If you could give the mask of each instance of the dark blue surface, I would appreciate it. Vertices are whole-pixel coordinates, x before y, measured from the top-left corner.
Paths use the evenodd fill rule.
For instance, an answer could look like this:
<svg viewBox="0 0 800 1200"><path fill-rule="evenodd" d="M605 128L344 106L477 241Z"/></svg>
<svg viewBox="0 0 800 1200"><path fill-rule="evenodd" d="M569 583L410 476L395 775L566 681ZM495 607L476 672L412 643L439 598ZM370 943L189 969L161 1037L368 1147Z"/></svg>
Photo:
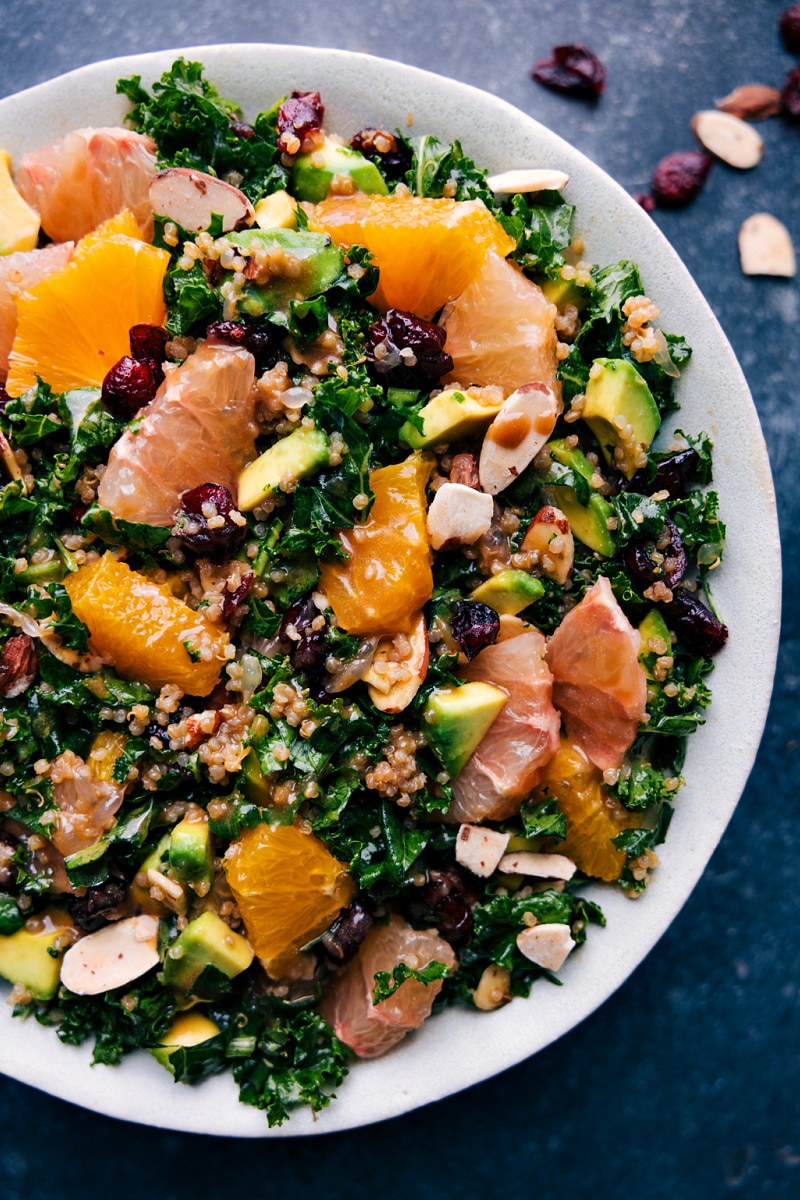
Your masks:
<svg viewBox="0 0 800 1200"><path fill-rule="evenodd" d="M689 209L655 217L691 270L730 338L748 377L769 446L778 494L784 546L785 600L782 648L769 723L749 787L704 877L671 930L623 988L593 1018L532 1060L464 1094L384 1125L309 1142L255 1143L192 1138L111 1122L0 1078L0 1197L4 1200L84 1200L89 1196L157 1195L162 1200L221 1194L232 1200L268 1195L389 1198L433 1192L470 1199L519 1194L673 1197L679 1187L689 1196L800 1196L800 1039L797 900L798 824L798 577L795 528L800 518L799 282L746 278L740 274L735 236L744 217L766 209L784 220L800 250L800 127L775 118L758 126L767 146L763 161L752 173L715 166L704 193ZM93 60L136 51L220 41L279 41L336 46L399 59L494 91L572 141L631 191L642 190L661 155L692 146L689 117L741 83L779 84L794 61L781 48L775 25L783 4L759 0L659 0L645 5L613 0L471 2L339 3L324 10L311 0L262 4L233 23L219 4L201 0L177 13L154 0L54 5L0 0L0 32L4 64L0 93L7 94ZM564 40L587 42L608 66L608 90L596 106L558 96L529 81L531 63Z"/></svg>

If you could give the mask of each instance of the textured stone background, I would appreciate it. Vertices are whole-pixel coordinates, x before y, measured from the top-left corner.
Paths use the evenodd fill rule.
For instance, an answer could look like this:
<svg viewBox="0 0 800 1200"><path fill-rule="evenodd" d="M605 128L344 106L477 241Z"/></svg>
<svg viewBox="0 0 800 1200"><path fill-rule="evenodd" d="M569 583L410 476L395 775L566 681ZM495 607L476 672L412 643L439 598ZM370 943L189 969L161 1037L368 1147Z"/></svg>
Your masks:
<svg viewBox="0 0 800 1200"><path fill-rule="evenodd" d="M454 1194L466 1200L516 1194L673 1197L679 1186L690 1196L800 1196L797 866L798 586L795 527L800 517L798 282L745 278L739 272L735 233L744 217L766 208L785 220L800 250L800 128L776 118L760 126L767 147L762 164L750 174L716 166L704 193L690 208L655 218L685 260L725 328L749 379L772 456L783 530L786 585L782 649L769 724L749 787L704 877L671 930L623 988L582 1026L532 1060L462 1095L384 1125L307 1143L198 1140L109 1121L0 1079L0 1194L3 1200L83 1200L88 1196L157 1194L161 1200L223 1194L230 1200L268 1195L348 1197ZM205 42L268 41L340 47L402 60L493 91L563 135L632 191L640 190L662 154L693 145L687 123L694 112L746 81L779 84L792 64L775 31L782 0L654 0L650 3L537 0L421 0L280 4L267 0L241 6L194 0L182 9L153 0L56 3L0 0L1 94L12 93L80 65L120 54ZM558 42L585 41L608 66L608 90L596 106L558 96L529 81L530 66Z"/></svg>

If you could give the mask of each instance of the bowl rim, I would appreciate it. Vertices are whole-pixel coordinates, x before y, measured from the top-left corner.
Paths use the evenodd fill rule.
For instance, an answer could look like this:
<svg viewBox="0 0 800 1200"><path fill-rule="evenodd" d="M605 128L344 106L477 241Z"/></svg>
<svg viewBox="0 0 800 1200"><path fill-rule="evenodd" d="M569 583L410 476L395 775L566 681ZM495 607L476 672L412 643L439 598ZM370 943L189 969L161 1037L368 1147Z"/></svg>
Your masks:
<svg viewBox="0 0 800 1200"><path fill-rule="evenodd" d="M456 116L440 116L431 130L446 141L457 126L469 154L475 144L495 149L482 157L494 171L502 155L535 142L541 165L569 164L572 193L597 191L637 248L632 256L649 278L662 281L652 289L663 313L679 309L695 322L695 357L681 396L690 416L700 403L694 397L713 377L726 383L725 407L709 402L708 417L725 441L719 442L723 489L739 496L730 472L738 470L748 503L740 506L759 522L761 570L755 581L742 569L760 563L748 538L743 516L728 501L725 516L736 558L736 588L729 565L719 593L739 617L714 678L709 723L690 740L689 770L658 876L658 885L635 908L622 901L631 917L623 940L610 927L589 941L561 973L567 986L557 990L558 1011L545 992L487 1015L450 1009L385 1058L355 1064L337 1099L315 1119L302 1109L282 1128L268 1129L262 1113L240 1105L229 1076L204 1081L201 1087L174 1089L170 1076L145 1054L136 1054L113 1071L88 1072L88 1048L64 1047L52 1032L18 1020L4 1034L3 1074L102 1114L181 1131L255 1137L297 1136L346 1130L411 1111L480 1082L522 1061L577 1026L624 983L652 949L688 898L725 829L748 778L767 716L780 630L780 548L775 495L761 427L743 373L716 318L669 241L619 184L584 155L533 118L493 94L403 63L340 49L254 43L216 43L101 59L0 100L0 135L13 155L40 142L29 134L31 122L18 119L30 112L57 137L77 124L68 117L76 102L83 112L120 108L113 83L121 74L140 73L149 84L180 55L204 63L206 76L234 100L241 97L223 79L268 69L279 77L331 78L330 112L345 107L369 79L379 104L394 104L398 91L416 110L435 113L434 98L446 96ZM608 214L601 220L579 200L578 230L614 243L618 235ZM703 827L694 831L700 813L687 813L693 791L703 791ZM590 886L618 923L619 896L611 903L603 885ZM750 445L750 459L728 437L731 427ZM698 364L698 342L714 361ZM677 844L687 853L680 862L670 861ZM747 642L758 671L748 671ZM283 89L269 83L271 102ZM710 751L711 764L702 762L700 750ZM764 615L756 623L754 609L759 604ZM333 90L344 79L342 96Z"/></svg>

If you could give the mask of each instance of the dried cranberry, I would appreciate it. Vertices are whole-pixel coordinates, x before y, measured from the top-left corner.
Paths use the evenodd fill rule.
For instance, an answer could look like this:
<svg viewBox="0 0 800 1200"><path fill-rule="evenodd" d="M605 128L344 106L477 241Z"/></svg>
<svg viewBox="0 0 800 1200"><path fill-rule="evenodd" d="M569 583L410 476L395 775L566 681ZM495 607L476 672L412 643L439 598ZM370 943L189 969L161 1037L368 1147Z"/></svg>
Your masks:
<svg viewBox="0 0 800 1200"><path fill-rule="evenodd" d="M495 643L500 629L499 615L493 608L480 602L460 600L456 606L456 612L452 620L451 627L453 637L470 662L484 647Z"/></svg>
<svg viewBox="0 0 800 1200"><path fill-rule="evenodd" d="M445 350L446 332L442 327L409 313L390 308L383 318L372 325L367 331L365 355L369 369L375 377L391 386L403 388L422 388L453 368L453 360Z"/></svg>
<svg viewBox="0 0 800 1200"><path fill-rule="evenodd" d="M800 4L794 4L783 11L779 19L778 27L785 48L790 54L800 55Z"/></svg>
<svg viewBox="0 0 800 1200"><path fill-rule="evenodd" d="M800 67L795 67L787 76L781 91L781 99L785 110L791 117L800 117Z"/></svg>
<svg viewBox="0 0 800 1200"><path fill-rule="evenodd" d="M287 630L290 625L299 633L310 632L310 628L316 617L321 615L310 594L298 599L291 605L282 618L279 635L284 641L291 642Z"/></svg>
<svg viewBox="0 0 800 1200"><path fill-rule="evenodd" d="M475 456L467 451L455 455L452 460L449 481L480 491L480 484L478 463Z"/></svg>
<svg viewBox="0 0 800 1200"><path fill-rule="evenodd" d="M276 327L249 321L229 321L216 321L207 327L206 334L207 340L212 344L220 344L240 346L249 351L255 357L257 368L261 368L280 343L281 333Z"/></svg>
<svg viewBox="0 0 800 1200"><path fill-rule="evenodd" d="M163 364L166 358L166 348L169 336L166 330L162 326L146 323L140 323L130 328L129 335L131 355L134 359L145 361L151 361L158 364Z"/></svg>
<svg viewBox="0 0 800 1200"><path fill-rule="evenodd" d="M377 165L388 182L402 181L411 168L413 155L408 144L394 135L382 129L367 128L359 132L351 139L350 146Z"/></svg>
<svg viewBox="0 0 800 1200"><path fill-rule="evenodd" d="M290 153L296 153L300 146L294 147L294 142L298 140L302 144L306 136L321 130L325 111L319 92L302 92L293 91L290 98L280 106L277 117L277 125L279 133L279 148Z"/></svg>
<svg viewBox="0 0 800 1200"><path fill-rule="evenodd" d="M102 385L102 402L113 416L123 420L129 420L153 399L158 387L156 365L149 361L143 362L125 355L107 373Z"/></svg>
<svg viewBox="0 0 800 1200"><path fill-rule="evenodd" d="M74 925L83 932L91 932L100 928L108 921L115 919L120 906L124 903L127 892L127 885L124 878L113 877L100 885L89 888L84 896L72 899L70 909Z"/></svg>
<svg viewBox="0 0 800 1200"><path fill-rule="evenodd" d="M645 212L650 213L656 208L656 202L653 196L648 193L635 193L632 198L643 208Z"/></svg>
<svg viewBox="0 0 800 1200"><path fill-rule="evenodd" d="M652 192L657 202L666 207L677 207L686 204L695 198L701 189L711 168L713 160L711 156L697 150L675 152L663 158L656 167L651 180Z"/></svg>
<svg viewBox="0 0 800 1200"><path fill-rule="evenodd" d="M11 398L8 394L4 385L0 383L0 412L4 411L7 404Z"/></svg>
<svg viewBox="0 0 800 1200"><path fill-rule="evenodd" d="M657 545L650 539L633 539L625 549L625 563L636 577L648 587L659 580L664 581L670 586L682 579L687 567L687 558L679 530L671 518L667 517L664 522L669 535L668 543L661 537Z"/></svg>
<svg viewBox="0 0 800 1200"><path fill-rule="evenodd" d="M248 140L254 136L255 132L252 126L231 116L230 121L231 131L238 137L244 140Z"/></svg>
<svg viewBox="0 0 800 1200"><path fill-rule="evenodd" d="M320 939L320 949L327 960L337 966L343 966L352 959L372 926L377 905L376 900L370 894L360 894L348 905Z"/></svg>
<svg viewBox="0 0 800 1200"><path fill-rule="evenodd" d="M463 944L470 937L473 927L472 909L479 896L479 888L454 864L438 867L431 867L428 872L428 881L413 897L408 906L409 917L417 921L432 921L436 926L440 935L453 945Z"/></svg>
<svg viewBox="0 0 800 1200"><path fill-rule="evenodd" d="M553 48L551 60L538 60L531 73L533 79L547 87L560 93L591 98L599 96L605 88L606 76L605 68L599 58L586 46L579 44L557 46Z"/></svg>
<svg viewBox="0 0 800 1200"><path fill-rule="evenodd" d="M670 499L679 499L686 495L689 483L695 474L699 463L699 456L694 449L689 448L659 461L653 478L646 470L638 471L630 481L624 481L624 489L643 494L650 494L660 491L668 491Z"/></svg>
<svg viewBox="0 0 800 1200"><path fill-rule="evenodd" d="M154 738L158 740L164 749L169 749L170 743L170 737L166 727L156 722L152 722L145 728L143 736L147 739L148 743Z"/></svg>
<svg viewBox="0 0 800 1200"><path fill-rule="evenodd" d="M255 577L253 572L248 572L242 578L237 588L232 592L226 591L223 596L222 613L223 619L228 621L248 596L253 584Z"/></svg>
<svg viewBox="0 0 800 1200"><path fill-rule="evenodd" d="M176 515L175 533L195 553L217 557L233 554L245 538L246 525L239 525L230 519L231 512L236 510L231 492L221 484L205 483L183 493L181 497L181 506ZM209 519L203 511L204 505L215 505L216 515L224 517L224 524L209 528Z"/></svg>
<svg viewBox="0 0 800 1200"><path fill-rule="evenodd" d="M691 653L708 657L717 653L724 645L728 638L728 629L693 593L684 588L678 588L673 593L672 601L660 604L660 610L663 614L667 623Z"/></svg>

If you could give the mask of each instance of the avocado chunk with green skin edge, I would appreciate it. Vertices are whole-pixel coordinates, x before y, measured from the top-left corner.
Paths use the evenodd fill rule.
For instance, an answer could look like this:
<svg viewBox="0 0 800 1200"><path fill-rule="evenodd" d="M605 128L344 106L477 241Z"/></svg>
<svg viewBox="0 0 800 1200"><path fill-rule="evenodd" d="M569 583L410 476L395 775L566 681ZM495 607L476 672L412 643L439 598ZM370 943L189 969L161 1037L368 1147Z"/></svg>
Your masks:
<svg viewBox="0 0 800 1200"><path fill-rule="evenodd" d="M173 1075L174 1067L170 1060L172 1055L178 1050L199 1045L217 1036L220 1032L219 1026L203 1013L194 1010L180 1014L161 1038L158 1046L149 1048L151 1055Z"/></svg>
<svg viewBox="0 0 800 1200"><path fill-rule="evenodd" d="M605 498L596 492L592 492L586 504L582 504L578 499L575 489L568 484L546 484L545 491L548 502L561 509L568 520L574 537L584 544L604 557L613 557L616 549L615 539L608 527L608 520L614 516L611 506ZM595 470L584 454L576 447L568 447L563 440L554 440L548 447L551 457L589 483Z"/></svg>
<svg viewBox="0 0 800 1200"><path fill-rule="evenodd" d="M316 429L298 429L275 443L243 470L238 481L238 508L243 511L253 510L266 497L279 490L282 482L288 479L297 480L313 473L328 464L328 438L324 432Z"/></svg>
<svg viewBox="0 0 800 1200"><path fill-rule="evenodd" d="M201 975L210 967L229 979L234 978L249 967L255 955L246 939L231 929L221 918L211 911L206 911L188 925L168 950L164 963L164 980L184 998L189 998Z"/></svg>
<svg viewBox="0 0 800 1200"><path fill-rule="evenodd" d="M316 203L327 198L334 175L349 176L358 191L373 194L388 194L388 187L376 165L358 151L326 138L322 146L307 154L300 154L296 157L290 172L290 190L297 200Z"/></svg>
<svg viewBox="0 0 800 1200"><path fill-rule="evenodd" d="M310 231L284 228L265 230L251 228L225 235L231 244L251 251L281 251L286 255L287 265L291 263L292 270L268 275L267 281L245 280L237 301L237 311L239 315L255 318L287 310L289 303L306 300L325 292L341 275L344 269L344 255L328 235Z"/></svg>
<svg viewBox="0 0 800 1200"><path fill-rule="evenodd" d="M622 359L594 359L585 393L585 398L581 416L594 434L608 463L621 469L627 478L631 479L641 464L636 461L638 453L649 448L660 426L661 420L659 410L647 384L632 362ZM620 419L631 428L630 436L624 437L619 426ZM616 448L624 451L621 460L614 456Z"/></svg>
<svg viewBox="0 0 800 1200"><path fill-rule="evenodd" d="M428 700L422 714L426 738L452 779L457 777L507 702L508 696L502 689L480 681L471 681L457 687L444 688L433 693Z"/></svg>
<svg viewBox="0 0 800 1200"><path fill-rule="evenodd" d="M190 883L205 882L211 884L213 877L213 867L214 855L210 830L207 821L190 821L184 818L172 829L169 846L169 863L173 877L182 882Z"/></svg>
<svg viewBox="0 0 800 1200"><path fill-rule="evenodd" d="M562 314L567 305L571 304L580 312L588 305L590 297L589 289L578 285L574 280L552 279L547 278L538 283L546 299L555 305Z"/></svg>
<svg viewBox="0 0 800 1200"><path fill-rule="evenodd" d="M71 923L63 910L49 909L40 914L41 929L31 932L23 926L14 933L0 937L0 977L27 990L33 999L44 1001L52 999L60 986L61 955L50 953L56 939Z"/></svg>
<svg viewBox="0 0 800 1200"><path fill-rule="evenodd" d="M450 388L440 393L420 409L418 416L423 422L423 433L410 422L406 422L399 431L399 438L415 449L423 449L443 443L453 442L482 433L500 411L502 400L495 404L483 404L463 390Z"/></svg>
<svg viewBox="0 0 800 1200"><path fill-rule="evenodd" d="M638 629L641 639L641 645L638 658L649 680L655 681L654 669L656 661L661 655L650 649L648 645L648 641L660 639L665 642L666 648L663 654L668 655L671 651L672 644L670 632L660 612L655 608L651 608L639 624Z"/></svg>
<svg viewBox="0 0 800 1200"><path fill-rule="evenodd" d="M471 593L471 599L488 605L501 615L507 614L516 615L541 598L546 589L541 581L525 571L509 568L489 578Z"/></svg>

